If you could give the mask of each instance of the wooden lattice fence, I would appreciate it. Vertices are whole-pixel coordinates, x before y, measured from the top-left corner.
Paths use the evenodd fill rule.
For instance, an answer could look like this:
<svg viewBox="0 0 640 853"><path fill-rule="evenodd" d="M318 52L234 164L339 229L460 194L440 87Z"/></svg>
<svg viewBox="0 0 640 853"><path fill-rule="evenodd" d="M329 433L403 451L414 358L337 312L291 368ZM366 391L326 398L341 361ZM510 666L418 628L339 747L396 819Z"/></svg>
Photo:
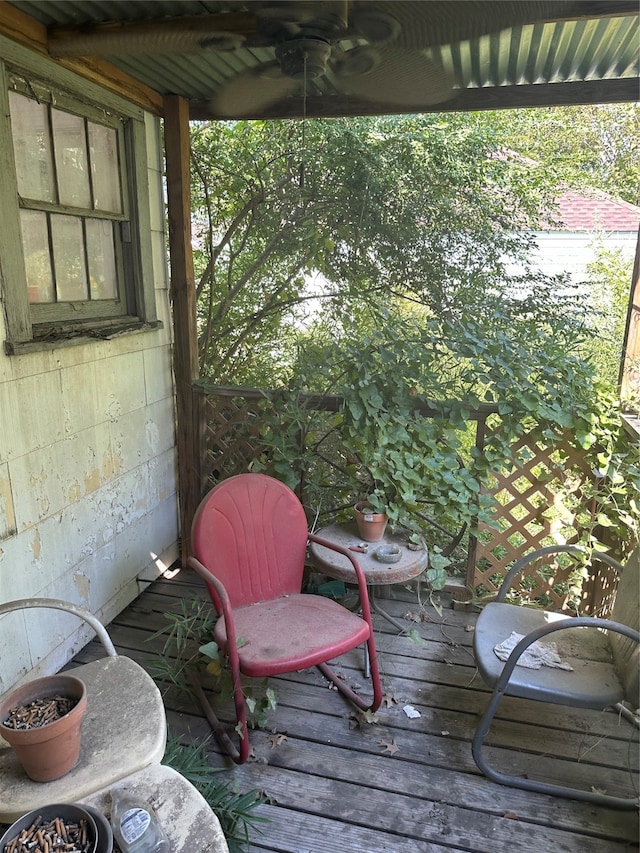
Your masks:
<svg viewBox="0 0 640 853"><path fill-rule="evenodd" d="M455 586L456 596L469 598L495 593L506 570L521 556L547 544L576 542L593 523L595 508L591 503L589 484L593 476L583 455L566 440L549 441L539 426L525 433L513 447L513 463L503 470L493 472L492 493L498 504L498 530L485 525L480 528L478 538L469 537L464 595L460 595L460 585ZM218 480L250 470L253 462L266 451L261 436L260 408L270 398L267 393L252 389L209 388L203 391L200 472L200 492L203 496ZM524 600L537 600L554 608L577 607L583 612L606 609L613 585L611 578L589 578L576 573L576 562L562 558L560 562L544 565L531 565L516 591ZM491 431L500 428L499 419L493 414L483 411L472 416L477 425L477 445L480 450L491 437Z"/></svg>
<svg viewBox="0 0 640 853"><path fill-rule="evenodd" d="M537 424L512 446L512 465L493 472L494 485L490 490L499 507L496 517L498 529L481 524L473 556L473 588L478 593L495 593L506 571L520 557L545 545L578 542L585 531L593 527L596 509L591 498L593 475L582 454L568 440L560 438L551 444ZM576 560L561 554L556 561L532 564L515 590L523 599L541 602L555 609L579 606L584 611L586 602L580 601L585 579L576 575ZM487 427L485 438L490 441L491 430Z"/></svg>
<svg viewBox="0 0 640 853"><path fill-rule="evenodd" d="M217 482L230 476L250 470L251 464L264 450L260 437L259 400L254 397L227 396L207 394L204 398L203 413L201 458L200 459L200 494L201 498Z"/></svg>

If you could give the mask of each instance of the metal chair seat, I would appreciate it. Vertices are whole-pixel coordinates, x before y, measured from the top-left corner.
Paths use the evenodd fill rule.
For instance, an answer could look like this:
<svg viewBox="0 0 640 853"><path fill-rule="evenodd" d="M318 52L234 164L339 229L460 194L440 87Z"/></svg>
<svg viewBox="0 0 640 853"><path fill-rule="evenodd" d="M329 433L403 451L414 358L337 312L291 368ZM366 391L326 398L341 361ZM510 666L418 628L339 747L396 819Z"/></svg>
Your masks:
<svg viewBox="0 0 640 853"><path fill-rule="evenodd" d="M250 677L265 677L299 670L313 666L340 655L367 641L369 634L367 622L332 600L317 595L297 594L238 608L234 612L235 631L244 640L238 651L242 673ZM215 639L226 652L228 643L224 616L216 622L214 634Z"/></svg>
<svg viewBox="0 0 640 853"><path fill-rule="evenodd" d="M496 683L505 664L494 653L494 647L513 633L527 636L563 622L562 630L552 630L548 637L556 646L559 657L572 667L570 674L562 669L543 666L536 670L516 665L509 679L508 691L509 695L557 704L587 708L612 706L624 699L624 689L614 664L608 636L601 631L593 630L593 619L586 628L573 627L575 620L565 615L518 606L492 602L485 607L474 632L474 652L479 671L484 681L491 685Z"/></svg>

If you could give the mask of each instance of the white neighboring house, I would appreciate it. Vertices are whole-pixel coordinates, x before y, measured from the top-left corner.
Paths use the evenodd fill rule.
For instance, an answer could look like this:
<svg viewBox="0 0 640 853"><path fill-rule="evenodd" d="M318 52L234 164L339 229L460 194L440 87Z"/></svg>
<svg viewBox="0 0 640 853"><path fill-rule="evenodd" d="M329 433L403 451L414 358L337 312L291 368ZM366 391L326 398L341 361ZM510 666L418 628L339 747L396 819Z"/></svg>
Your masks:
<svg viewBox="0 0 640 853"><path fill-rule="evenodd" d="M595 189L567 190L558 200L558 219L563 225L550 224L548 228L534 233L538 251L531 254L542 273L549 275L568 273L575 284L587 281L589 277L587 271L588 265L595 261L601 248L612 253L618 251L632 263L635 254L640 222L640 208Z"/></svg>

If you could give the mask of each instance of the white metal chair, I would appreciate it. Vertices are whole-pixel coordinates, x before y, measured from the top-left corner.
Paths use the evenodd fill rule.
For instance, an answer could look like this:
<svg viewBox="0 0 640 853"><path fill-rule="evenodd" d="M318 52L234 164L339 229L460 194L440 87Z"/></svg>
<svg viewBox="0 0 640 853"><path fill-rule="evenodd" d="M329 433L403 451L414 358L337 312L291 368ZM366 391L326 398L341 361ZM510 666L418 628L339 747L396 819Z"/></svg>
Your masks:
<svg viewBox="0 0 640 853"><path fill-rule="evenodd" d="M527 555L518 561L507 574L494 601L485 606L478 618L474 634L474 655L481 676L493 690L489 703L478 725L472 744L473 757L480 770L495 782L524 789L582 800L600 805L624 809L638 808L638 796L624 798L545 782L505 773L491 767L483 753L483 744L504 695L575 707L603 710L626 700L631 703L630 719L640 705L639 684L640 647L638 591L640 583L640 551L635 550L624 567L605 553L593 552L590 559L604 563L619 571L619 581L611 619L572 616L506 603L505 598L513 580L529 563L556 553L584 554L586 550L578 546L565 545L548 547ZM518 664L523 655L532 651L548 653L549 645L532 646L542 640L554 640L560 661L572 667L570 671L546 666L534 670ZM521 636L505 662L498 657L495 650L514 633Z"/></svg>

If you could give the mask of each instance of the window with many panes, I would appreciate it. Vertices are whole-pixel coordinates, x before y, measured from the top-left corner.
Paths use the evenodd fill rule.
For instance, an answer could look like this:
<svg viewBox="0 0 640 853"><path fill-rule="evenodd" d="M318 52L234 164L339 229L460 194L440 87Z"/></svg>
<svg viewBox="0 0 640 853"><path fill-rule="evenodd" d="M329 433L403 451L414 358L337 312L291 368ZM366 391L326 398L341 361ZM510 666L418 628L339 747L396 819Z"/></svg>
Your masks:
<svg viewBox="0 0 640 853"><path fill-rule="evenodd" d="M6 106L5 144L10 140L14 173L0 190L1 200L0 220L17 222L16 240L4 239L2 260L10 274L2 276L9 285L7 319L9 344L30 341L59 339L100 328L154 321L153 286L145 288L145 273L150 263L144 117L128 104L121 114L113 105L115 96L108 95L110 106L56 85L4 67Z"/></svg>
<svg viewBox="0 0 640 853"><path fill-rule="evenodd" d="M25 262L29 303L57 304L89 301L94 302L119 301L118 229L124 217L120 176L118 129L66 111L17 91L11 91L9 97L12 134L20 209L20 223Z"/></svg>

